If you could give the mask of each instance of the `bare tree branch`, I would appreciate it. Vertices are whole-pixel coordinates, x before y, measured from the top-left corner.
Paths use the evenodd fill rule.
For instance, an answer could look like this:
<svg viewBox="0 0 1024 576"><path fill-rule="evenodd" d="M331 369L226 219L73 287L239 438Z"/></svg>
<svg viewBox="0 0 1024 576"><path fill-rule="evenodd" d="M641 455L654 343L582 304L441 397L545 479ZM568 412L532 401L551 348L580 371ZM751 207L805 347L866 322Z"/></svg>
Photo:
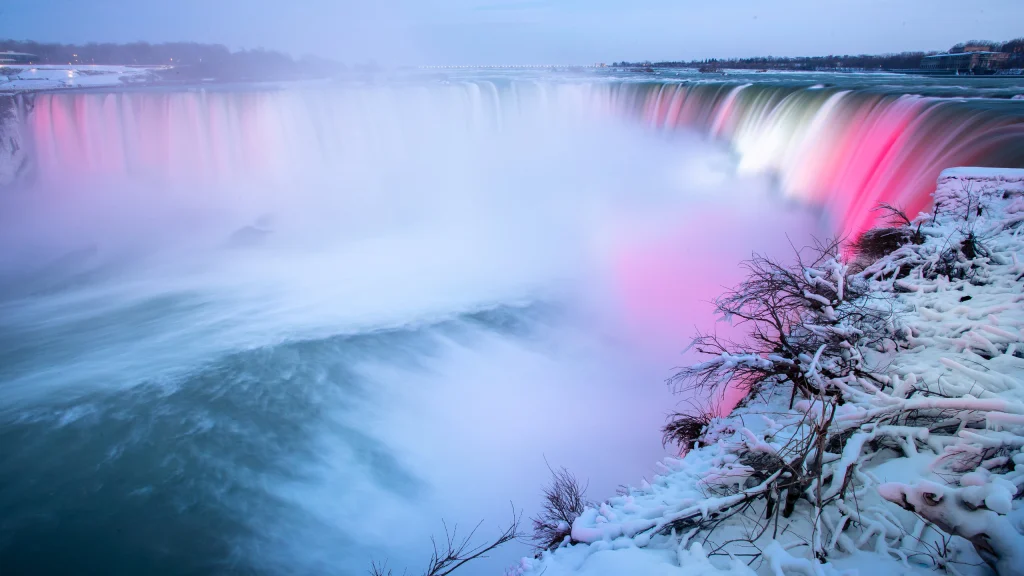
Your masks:
<svg viewBox="0 0 1024 576"><path fill-rule="evenodd" d="M566 537L571 537L572 524L592 503L586 499L587 485L581 485L577 478L564 467L554 471L549 464L548 468L552 475L551 484L544 489L544 505L539 515L533 519L533 539L539 549L553 549L562 543Z"/></svg>
<svg viewBox="0 0 1024 576"><path fill-rule="evenodd" d="M474 545L474 538L483 521L479 523L464 537L459 537L457 524L450 529L442 519L445 533L444 539L440 542L432 536L433 551L429 562L422 576L447 576L470 561L484 558L495 549L510 541L518 539L523 536L520 530L521 515L512 505L512 520L496 539ZM369 572L373 576L392 576L392 570L387 567L387 562L378 563L374 561Z"/></svg>

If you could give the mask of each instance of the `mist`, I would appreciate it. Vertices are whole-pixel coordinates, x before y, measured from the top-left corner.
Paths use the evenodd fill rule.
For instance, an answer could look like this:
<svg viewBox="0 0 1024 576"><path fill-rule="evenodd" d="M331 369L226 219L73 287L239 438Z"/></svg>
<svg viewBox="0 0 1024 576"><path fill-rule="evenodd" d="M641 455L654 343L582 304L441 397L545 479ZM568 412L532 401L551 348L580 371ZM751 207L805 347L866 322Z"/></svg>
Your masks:
<svg viewBox="0 0 1024 576"><path fill-rule="evenodd" d="M31 143L36 177L18 196L6 199L2 242L22 249L5 253L3 317L4 445L23 468L11 481L8 499L32 498L31 477L67 477L69 461L97 483L88 499L76 499L60 481L51 488L52 501L79 514L59 525L29 522L9 539L35 534L16 561L45 563L46 542L59 537L98 567L126 519L138 515L160 520L125 566L143 569L164 545L193 554L165 558L172 570L217 566L274 573L361 574L374 558L415 570L429 555L430 536L443 533L441 521L488 535L515 510L535 514L550 467L567 466L587 481L595 499L656 473L654 462L670 453L661 445L659 427L678 401L665 385L695 325L713 322L708 301L740 272L733 265L756 249L782 254L824 225L811 212L778 199L770 177L737 174L738 159L723 147L693 133L659 133L619 115L572 82L541 92L531 83L501 89L486 83L241 94L178 94L152 108L161 96L144 93L64 95L36 99ZM499 571L530 550L518 543L469 569L469 574ZM203 527L191 527L188 510L202 511Z"/></svg>
<svg viewBox="0 0 1024 576"><path fill-rule="evenodd" d="M856 235L878 224L878 203L898 205L912 217L929 208L937 176L951 166L1024 166L1023 86L1008 55L964 55L1003 67L971 67L991 75L917 77L829 62L830 71L682 69L604 63L943 50L969 39L1010 40L1024 19L1021 0L933 0L833 2L737 0L728 4L655 0L270 1L5 0L0 8L0 38L62 45L8 42L0 75L0 573L356 575L383 561L395 573L419 574L446 531L485 543L517 515L527 535L553 471L568 468L597 503L663 473L662 458L681 455L661 437L669 413L700 408L729 413L737 398L674 392L665 380L698 357L688 346L698 329L742 338L742 328L714 315L714 299L743 278L741 263L755 252L784 260L817 237ZM459 569L460 576L499 574L537 552L527 536ZM181 43L88 47L88 43Z"/></svg>

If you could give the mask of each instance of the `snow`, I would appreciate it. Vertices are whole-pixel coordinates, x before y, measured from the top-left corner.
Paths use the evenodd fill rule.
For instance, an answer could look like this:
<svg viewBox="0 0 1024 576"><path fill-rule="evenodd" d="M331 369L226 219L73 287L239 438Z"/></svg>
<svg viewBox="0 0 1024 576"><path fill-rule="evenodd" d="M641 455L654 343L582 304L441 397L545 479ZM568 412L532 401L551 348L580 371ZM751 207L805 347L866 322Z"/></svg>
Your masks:
<svg viewBox="0 0 1024 576"><path fill-rule="evenodd" d="M842 450L825 448L821 487L812 482L804 496L819 490L820 510L809 497L799 500L792 515L770 527L766 495L781 505L772 483L785 470L759 470L753 455L769 457L802 438L825 414L823 399L804 398L789 407L790 389L783 384L765 390L728 416L713 419L696 448L662 463L663 474L585 511L572 525L572 542L525 560L509 572L516 575L574 576L720 574L766 575L801 574L1024 574L1024 507L1020 498L1024 484L1024 220L1024 169L956 168L942 172L935 191L936 213L919 215L912 226L921 232L921 244L908 243L875 262L867 262L857 276L870 286L869 298L892 303L894 339L885 345L865 346L857 351L873 369L872 378L851 377L828 383L841 391L844 402L835 409L828 438L846 438ZM759 364L780 359L723 355L705 365ZM806 271L807 283L846 280L846 271ZM820 347L807 372L819 381ZM972 259L963 253L975 237L978 251Z"/></svg>
<svg viewBox="0 0 1024 576"><path fill-rule="evenodd" d="M753 572L738 560L723 567L712 565L700 544L695 544L690 548L647 550L638 548L623 540L618 549L613 546L593 552L579 546L560 549L558 554L547 554L540 562L525 560L521 568L527 570L535 570L537 565L542 565L548 576L617 576L630 575L659 576L716 576L720 575L753 576Z"/></svg>
<svg viewBox="0 0 1024 576"><path fill-rule="evenodd" d="M144 82L154 79L153 72L168 67L139 66L84 65L71 64L67 65L0 65L0 92L10 92L78 88L87 88L120 86Z"/></svg>
<svg viewBox="0 0 1024 576"><path fill-rule="evenodd" d="M942 195L950 192L948 180L953 179L963 179L976 181L981 185L987 185L1002 182L1024 182L1024 169L981 167L956 167L943 170L938 179L938 184ZM954 189L954 193L959 192Z"/></svg>

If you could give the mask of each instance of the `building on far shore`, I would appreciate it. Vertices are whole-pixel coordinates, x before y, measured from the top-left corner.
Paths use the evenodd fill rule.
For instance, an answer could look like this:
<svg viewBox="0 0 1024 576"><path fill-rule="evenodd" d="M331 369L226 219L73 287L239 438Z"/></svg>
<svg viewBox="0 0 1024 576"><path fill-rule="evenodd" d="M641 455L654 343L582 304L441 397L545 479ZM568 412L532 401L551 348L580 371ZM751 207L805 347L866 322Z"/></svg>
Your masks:
<svg viewBox="0 0 1024 576"><path fill-rule="evenodd" d="M991 51L989 46L981 46L967 45L962 52L937 54L923 57L921 64L922 70L940 74L946 73L951 74L993 74L997 70L1005 67L1009 59L1010 53Z"/></svg>
<svg viewBox="0 0 1024 576"><path fill-rule="evenodd" d="M33 54L8 51L0 51L0 64L32 64L38 57Z"/></svg>

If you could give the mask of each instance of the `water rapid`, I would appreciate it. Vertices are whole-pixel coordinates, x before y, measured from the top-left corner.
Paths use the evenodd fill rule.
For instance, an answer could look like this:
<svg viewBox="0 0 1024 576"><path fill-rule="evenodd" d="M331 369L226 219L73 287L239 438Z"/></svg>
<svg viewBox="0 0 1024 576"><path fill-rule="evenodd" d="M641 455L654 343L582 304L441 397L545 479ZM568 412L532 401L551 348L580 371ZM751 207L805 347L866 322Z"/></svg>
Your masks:
<svg viewBox="0 0 1024 576"><path fill-rule="evenodd" d="M456 522L464 529L482 519L485 538L508 516L508 501L533 514L551 463L588 478L595 499L651 473L663 450L657 430L677 401L663 385L694 327L713 322L707 301L739 276L735 264L755 249L781 255L810 235L861 229L869 205L885 200L925 209L936 171L954 164L1024 165L1020 106L1007 102L966 102L865 91L754 84L474 80L447 84L40 93L18 95L7 104L6 151L19 157L0 202L0 573L192 574L361 574L372 557L415 571L429 555L429 536ZM495 573L529 549L513 545L467 573Z"/></svg>

